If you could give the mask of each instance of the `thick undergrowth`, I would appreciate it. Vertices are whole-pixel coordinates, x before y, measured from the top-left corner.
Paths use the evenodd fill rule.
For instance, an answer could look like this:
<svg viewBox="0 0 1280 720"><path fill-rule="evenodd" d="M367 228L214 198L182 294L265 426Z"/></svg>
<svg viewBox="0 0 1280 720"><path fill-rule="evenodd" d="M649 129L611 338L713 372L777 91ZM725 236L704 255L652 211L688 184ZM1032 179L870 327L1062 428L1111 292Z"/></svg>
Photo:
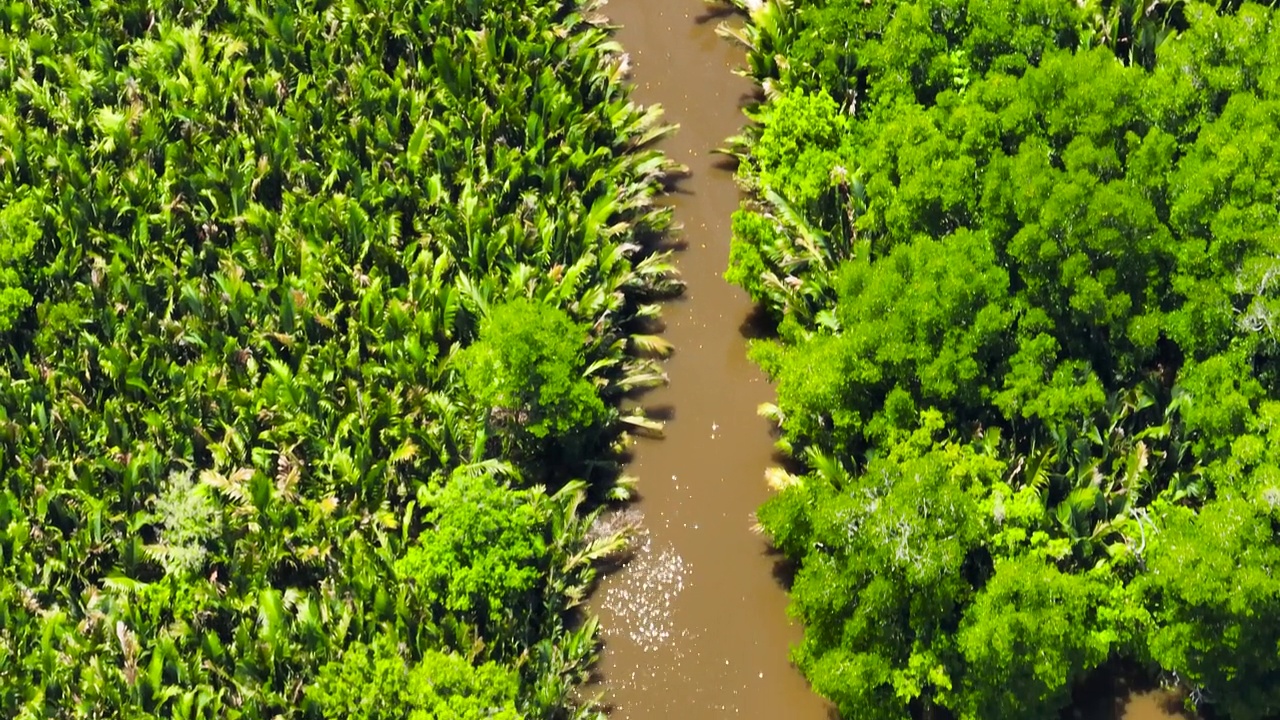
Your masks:
<svg viewBox="0 0 1280 720"><path fill-rule="evenodd" d="M748 290L777 320L777 338L756 343L753 355L777 383L778 403L763 409L782 429L779 445L803 470L771 474L779 494L760 510L761 523L778 547L800 564L791 608L807 629L794 658L817 689L848 717L1046 718L1070 704L1073 687L1113 663L1136 664L1222 717L1244 720L1280 714L1280 456L1276 455L1280 392L1276 281L1280 270L1280 15L1257 4L1183 2L751 0L746 29L724 31L740 40L764 96L745 135L730 140L749 199L735 217L730 279Z"/></svg>
<svg viewBox="0 0 1280 720"><path fill-rule="evenodd" d="M624 59L588 7L552 0L435 0L293 3L264 0L43 0L0 8L0 715L16 718L554 718L586 715L572 693L596 653L595 623L565 620L593 577L592 561L618 547L619 537L592 534L583 499L625 495L612 449L628 426L650 424L615 410L621 393L665 379L649 357L664 345L633 331L679 283L665 259L640 245L669 222L650 202L671 162L643 146L664 132L657 109L632 105L620 81Z"/></svg>

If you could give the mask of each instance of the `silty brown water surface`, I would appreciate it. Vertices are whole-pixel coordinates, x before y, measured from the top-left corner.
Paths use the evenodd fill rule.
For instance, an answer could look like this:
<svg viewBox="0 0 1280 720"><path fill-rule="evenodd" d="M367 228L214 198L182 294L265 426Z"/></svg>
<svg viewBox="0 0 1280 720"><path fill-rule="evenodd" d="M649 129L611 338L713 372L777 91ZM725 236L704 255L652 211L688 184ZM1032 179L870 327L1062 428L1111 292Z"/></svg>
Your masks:
<svg viewBox="0 0 1280 720"><path fill-rule="evenodd" d="M753 95L752 82L730 73L743 59L741 51L714 34L719 21L738 21L698 0L611 0L603 10L619 28L616 37L630 55L636 102L664 105L667 122L680 124L680 130L662 142L661 149L692 171L665 200L673 206L685 248L676 257L688 292L664 307L665 337L678 348L667 364L670 386L646 394L642 404L669 417L664 440L638 440L628 473L640 477L638 508L644 515L645 536L633 561L604 580L590 602L606 635L600 667L603 693L615 720L728 717L797 720L828 720L832 708L812 693L787 658L801 631L785 615L786 597L773 575L777 559L752 529L754 511L768 496L762 473L772 463L770 425L755 415L757 405L774 397L761 372L747 361L743 330L753 307L745 294L722 280L728 257L730 217L740 198L725 157L710 153L745 122L739 108ZM1185 718L1162 693L1133 693L1122 690L1083 715L1094 720L1176 720Z"/></svg>
<svg viewBox="0 0 1280 720"><path fill-rule="evenodd" d="M636 102L664 105L667 122L680 124L680 130L662 142L661 149L692 171L667 198L684 229L678 235L687 245L675 258L688 289L683 297L664 306L665 338L677 347L667 366L671 385L643 397L644 406L669 412L665 439L638 441L628 473L640 477L638 509L644 514L647 535L633 561L603 581L590 602L606 635L600 669L606 702L613 704L612 718L634 720L725 717L802 720L826 720L827 708L788 661L789 648L801 635L785 616L786 595L773 576L775 561L762 537L752 532L753 512L768 495L762 474L771 463L771 428L755 414L759 403L773 399L765 378L747 359L742 328L753 307L745 294L722 280L728 257L730 217L740 199L725 157L710 153L746 122L739 108L753 90L751 82L730 73L744 55L714 32L725 17L700 0L611 0L603 10L620 29L616 37L630 55Z"/></svg>

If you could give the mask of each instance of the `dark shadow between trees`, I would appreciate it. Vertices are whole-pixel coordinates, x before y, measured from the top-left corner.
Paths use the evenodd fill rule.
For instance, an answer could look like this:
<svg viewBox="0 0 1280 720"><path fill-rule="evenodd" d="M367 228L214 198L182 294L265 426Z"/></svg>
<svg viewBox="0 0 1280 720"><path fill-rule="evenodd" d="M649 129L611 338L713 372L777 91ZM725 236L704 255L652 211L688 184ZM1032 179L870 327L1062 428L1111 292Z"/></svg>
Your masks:
<svg viewBox="0 0 1280 720"><path fill-rule="evenodd" d="M1215 720L1211 710L1201 714L1189 713L1182 704L1183 696L1179 692L1162 689L1159 679L1147 668L1126 659L1113 659L1091 673L1072 690L1072 705L1060 714L1059 720L1123 720L1133 698L1155 693L1160 695L1150 698L1167 716L1183 720Z"/></svg>

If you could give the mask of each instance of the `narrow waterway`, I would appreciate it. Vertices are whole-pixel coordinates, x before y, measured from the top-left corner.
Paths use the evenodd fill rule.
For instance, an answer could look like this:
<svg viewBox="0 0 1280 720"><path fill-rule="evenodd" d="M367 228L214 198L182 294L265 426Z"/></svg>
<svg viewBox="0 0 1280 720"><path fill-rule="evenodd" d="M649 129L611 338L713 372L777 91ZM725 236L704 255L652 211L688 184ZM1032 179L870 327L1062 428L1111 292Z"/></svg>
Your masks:
<svg viewBox="0 0 1280 720"><path fill-rule="evenodd" d="M762 537L752 531L754 509L767 497L763 474L770 463L772 440L767 422L755 416L758 404L772 398L770 386L747 358L743 328L752 308L746 295L722 280L728 257L730 217L740 198L724 157L710 153L745 122L739 109L753 90L751 83L730 73L743 54L714 33L724 18L701 0L611 0L603 10L621 29L616 36L630 56L636 101L663 104L667 121L681 126L661 148L692 171L667 198L684 229L678 236L686 245L676 258L688 292L664 308L665 336L677 349L667 365L671 385L645 395L642 404L668 418L665 440L638 440L628 473L640 477L638 504L648 534L632 562L604 580L591 601L606 635L600 669L606 701L613 706L612 719L727 718L826 720L827 710L788 661L789 649L801 632L786 618L786 595L774 577L775 560Z"/></svg>
<svg viewBox="0 0 1280 720"><path fill-rule="evenodd" d="M746 334L752 307L747 295L722 280L728 257L730 217L740 201L730 162L711 152L744 123L740 108L752 95L753 85L730 71L744 60L741 51L714 34L720 21L738 21L699 0L610 0L603 12L620 28L616 37L630 55L636 102L664 105L667 121L681 126L660 148L692 171L666 199L683 228L677 262L689 289L683 297L664 306L665 336L678 349L667 364L670 386L645 394L642 405L668 421L664 440L638 439L628 473L641 479L636 509L644 515L644 535L637 554L623 569L605 578L590 603L605 633L599 685L614 720L700 719L726 717L798 720L827 720L835 715L788 662L789 647L800 639L800 629L785 616L786 596L775 577L777 559L752 527L754 510L769 496L762 475L772 463L770 427L755 415L758 404L772 399L772 389L746 357ZM1185 720L1174 697L1162 692L1133 692L1120 684L1086 694L1068 716L1090 720Z"/></svg>

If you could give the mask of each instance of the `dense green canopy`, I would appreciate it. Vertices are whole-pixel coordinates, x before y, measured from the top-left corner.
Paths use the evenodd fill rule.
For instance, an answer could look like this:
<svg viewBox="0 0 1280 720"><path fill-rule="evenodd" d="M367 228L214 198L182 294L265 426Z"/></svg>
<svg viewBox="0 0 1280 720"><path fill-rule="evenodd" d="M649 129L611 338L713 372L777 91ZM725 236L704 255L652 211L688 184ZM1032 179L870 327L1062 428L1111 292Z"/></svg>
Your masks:
<svg viewBox="0 0 1280 720"><path fill-rule="evenodd" d="M1235 720L1280 713L1280 461L1271 438L1280 403L1276 281L1280 273L1280 15L1254 4L922 0L891 2L771 0L751 5L751 24L737 35L766 94L754 128L732 142L751 199L735 218L730 278L750 291L779 320L779 338L757 344L753 354L777 382L781 447L808 467L761 510L762 525L800 566L792 608L808 629L795 657L818 689L851 717L891 717L943 709L960 718L1044 718L1069 703L1073 685L1113 660L1138 663Z"/></svg>
<svg viewBox="0 0 1280 720"><path fill-rule="evenodd" d="M585 716L572 691L596 653L594 623L564 623L592 576L591 561L617 545L615 537L588 538L583 496L611 493L612 446L630 421L614 408L621 392L665 379L638 351L654 344L628 330L657 311L650 301L680 287L666 260L638 243L667 225L669 211L651 206L670 161L643 146L664 132L658 110L636 107L621 84L625 58L586 7L550 0L275 1L271 0L40 0L0 6L0 716L8 718L501 718Z"/></svg>

